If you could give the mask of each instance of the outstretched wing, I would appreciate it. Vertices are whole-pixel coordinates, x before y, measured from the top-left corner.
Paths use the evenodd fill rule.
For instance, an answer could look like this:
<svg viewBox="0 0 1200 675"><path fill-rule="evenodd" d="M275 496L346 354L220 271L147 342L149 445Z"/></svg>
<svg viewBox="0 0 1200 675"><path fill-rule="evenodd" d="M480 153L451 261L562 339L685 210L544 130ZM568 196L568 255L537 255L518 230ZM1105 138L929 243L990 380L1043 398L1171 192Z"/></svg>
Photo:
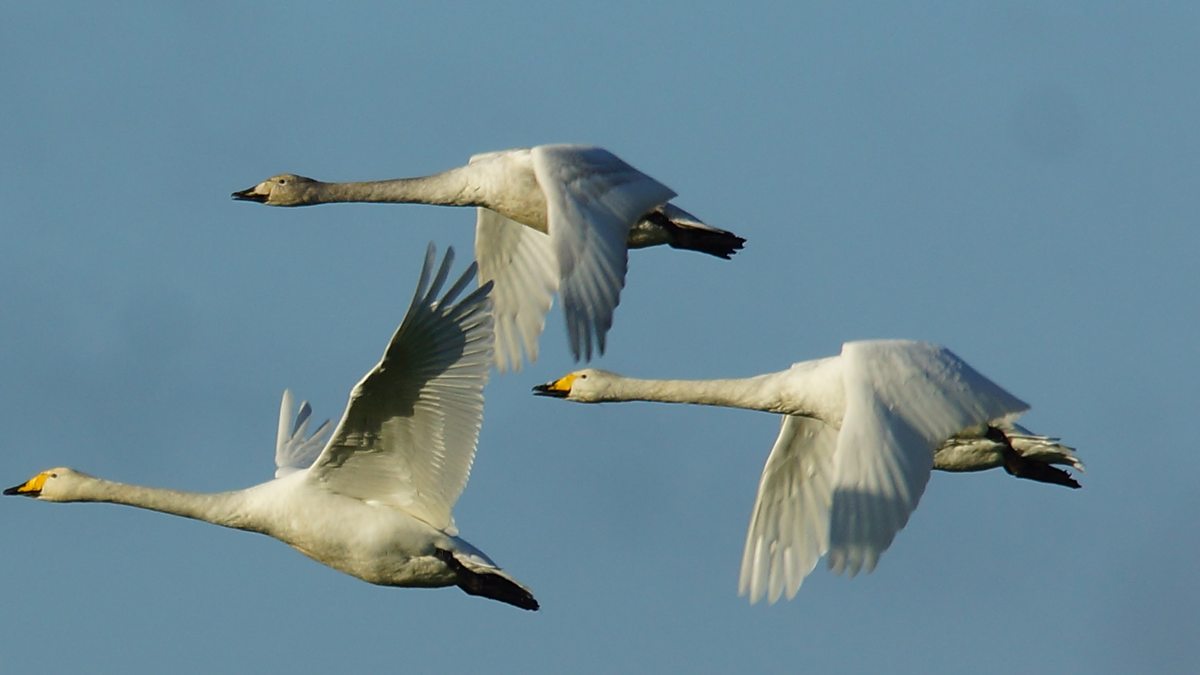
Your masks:
<svg viewBox="0 0 1200 675"><path fill-rule="evenodd" d="M935 449L958 431L1028 409L1027 405L992 382L942 346L900 340L845 343L841 355L846 408L834 458L834 478L830 524L829 568L852 576L862 570L871 571L917 505L929 478Z"/></svg>
<svg viewBox="0 0 1200 675"><path fill-rule="evenodd" d="M760 482L746 540L739 583L739 593L754 603L766 596L772 604L785 592L790 600L795 595L803 581L829 546L828 528L833 474L833 458L839 430L815 418L785 415L776 441L767 460Z"/></svg>
<svg viewBox="0 0 1200 675"><path fill-rule="evenodd" d="M454 534L451 509L467 482L482 421L483 389L492 360L493 326L488 283L455 303L476 272L474 263L438 300L454 256L450 249L434 275L436 255L431 243L412 304L379 363L353 388L347 408L329 443L308 472L310 479L336 493L399 507L432 525Z"/></svg>
<svg viewBox="0 0 1200 675"><path fill-rule="evenodd" d="M601 148L565 145L533 147L531 154L536 178L546 198L548 232L559 267L560 286L570 346L576 360L591 358L594 344L600 354L605 350L605 338L624 283L627 260L627 238L631 226L650 210L676 196L673 191Z"/></svg>
<svg viewBox="0 0 1200 675"><path fill-rule="evenodd" d="M492 298L494 307L496 343L496 360L498 371L519 370L522 364L522 349L530 362L536 361L538 353L538 340L544 328L546 314L549 310L558 287L558 267L549 236L485 208L478 208L475 245L480 284L493 282Z"/></svg>
<svg viewBox="0 0 1200 675"><path fill-rule="evenodd" d="M275 460L276 468L275 477L278 478L309 467L317 457L325 443L330 431L330 423L327 419L310 435L307 431L312 411L307 401L302 401L294 417L292 412L294 399L290 390L285 390L281 401Z"/></svg>

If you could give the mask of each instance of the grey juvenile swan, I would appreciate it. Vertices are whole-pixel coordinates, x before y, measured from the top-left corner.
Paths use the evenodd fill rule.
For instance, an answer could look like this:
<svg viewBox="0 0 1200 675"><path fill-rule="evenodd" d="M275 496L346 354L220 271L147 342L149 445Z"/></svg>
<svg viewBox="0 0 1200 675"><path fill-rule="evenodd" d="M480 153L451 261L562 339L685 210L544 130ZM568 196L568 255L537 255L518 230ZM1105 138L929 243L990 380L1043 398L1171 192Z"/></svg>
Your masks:
<svg viewBox="0 0 1200 675"><path fill-rule="evenodd" d="M727 259L743 246L745 239L710 226L669 202L676 193L603 148L577 145L545 145L474 155L467 165L429 176L365 182L328 183L292 174L276 175L252 187L232 194L233 198L277 206L299 206L345 202L407 203L478 207L475 249L481 283L494 280L498 369L520 369L522 347L529 361L537 359L537 343L555 292L561 293L570 344L575 359L591 359L594 345L601 354L625 278L628 249L659 245L698 251Z"/></svg>
<svg viewBox="0 0 1200 675"><path fill-rule="evenodd" d="M293 420L291 393L284 392L276 450L276 479L245 489L207 495L111 482L65 468L48 469L3 493L56 502L104 502L130 505L272 536L319 562L376 585L420 587L459 586L462 590L531 610L540 607L532 594L470 543L458 537L451 510L465 486L475 452L483 412L483 390L491 365L493 340L492 319L486 284L456 302L474 275L474 264L439 300L454 255L449 250L439 270L431 244L412 304L378 364L354 387L342 419L325 445L329 422L307 435L310 407L304 402Z"/></svg>
<svg viewBox="0 0 1200 675"><path fill-rule="evenodd" d="M1013 421L1028 406L983 376L943 346L911 341L867 341L845 343L839 356L797 363L787 370L743 379L707 380L651 380L627 378L597 369L580 370L534 389L536 394L580 402L641 401L675 402L751 409L783 414L782 427L764 467L744 549L738 592L756 602L765 596L773 603L785 592L791 599L822 555L835 572L871 571L916 507L932 469L962 472L1001 467L1018 477L1077 488L1081 485L1052 463L1084 468L1071 449L1048 437L1034 435Z"/></svg>

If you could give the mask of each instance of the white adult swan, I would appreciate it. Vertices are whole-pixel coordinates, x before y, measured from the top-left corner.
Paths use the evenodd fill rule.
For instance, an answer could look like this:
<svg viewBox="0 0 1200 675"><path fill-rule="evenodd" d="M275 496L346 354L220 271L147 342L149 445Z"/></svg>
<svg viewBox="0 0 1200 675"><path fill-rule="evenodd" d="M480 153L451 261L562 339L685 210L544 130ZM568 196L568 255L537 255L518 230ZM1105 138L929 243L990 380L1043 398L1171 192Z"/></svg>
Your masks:
<svg viewBox="0 0 1200 675"><path fill-rule="evenodd" d="M456 585L469 594L480 595L534 611L539 606L530 592L496 566L486 555L458 536L450 510L467 482L482 419L483 389L490 367L493 337L488 284L454 302L474 276L474 265L438 300L454 255L450 249L434 279L435 251L431 244L410 309L379 362L352 390L346 411L328 443L320 450L329 422L307 436L310 407L304 402L291 425L292 397L284 392L277 441L275 479L243 490L211 494L201 494L123 484L96 478L64 467L45 471L3 493L59 502L109 502L149 509L273 536L319 562L373 584L392 586L440 587Z"/></svg>
<svg viewBox="0 0 1200 675"><path fill-rule="evenodd" d="M546 145L475 155L467 165L430 176L366 182L327 183L291 174L277 175L231 196L274 206L299 206L339 202L414 203L477 207L476 253L481 284L494 279L498 369L520 369L522 346L529 361L536 361L538 340L555 292L562 294L569 344L576 360L591 358L594 343L601 355L626 274L627 249L666 244L672 247L699 251L727 259L743 245L745 239L710 226L669 202L676 193L602 148L572 145Z"/></svg>
<svg viewBox="0 0 1200 675"><path fill-rule="evenodd" d="M756 602L766 595L774 603L785 590L791 599L822 554L835 572L871 571L916 507L932 470L975 471L1002 466L1014 476L1079 488L1068 473L1049 465L1062 464L1083 468L1071 449L1047 437L1034 435L1013 422L1028 406L971 368L949 350L933 344L904 341L846 342L840 356L798 363L787 370L743 379L709 380L640 380L593 369L580 370L533 389L537 394L590 403L612 401L659 401L754 409L784 415L781 431L763 470L744 551L738 592Z"/></svg>

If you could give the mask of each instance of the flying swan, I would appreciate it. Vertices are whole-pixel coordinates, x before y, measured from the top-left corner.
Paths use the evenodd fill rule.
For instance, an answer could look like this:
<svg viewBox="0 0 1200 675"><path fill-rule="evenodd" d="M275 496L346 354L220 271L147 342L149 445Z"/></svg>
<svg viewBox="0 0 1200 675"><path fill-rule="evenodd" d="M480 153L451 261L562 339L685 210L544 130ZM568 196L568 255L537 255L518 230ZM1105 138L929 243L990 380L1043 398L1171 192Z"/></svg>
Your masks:
<svg viewBox="0 0 1200 675"><path fill-rule="evenodd" d="M292 174L276 175L248 189L232 193L232 198L277 206L298 206L342 202L412 203L477 207L476 248L480 282L495 281L496 355L498 370L520 369L522 349L530 362L537 360L538 340L555 292L562 296L570 348L576 360L591 358L594 346L601 355L625 279L628 249L659 245L698 251L727 259L743 246L745 239L710 226L670 202L676 193L603 148L574 145L543 145L474 155L467 165L430 176L366 182L328 183Z"/></svg>
<svg viewBox="0 0 1200 675"><path fill-rule="evenodd" d="M845 343L839 356L797 363L787 370L743 379L705 380L649 380L628 378L597 369L580 370L533 389L536 394L581 402L654 401L753 409L784 415L781 429L762 474L746 540L738 589L754 603L766 596L773 604L785 591L791 599L820 557L827 554L827 565L837 573L870 572L917 505L932 469L960 472L1002 467L1014 476L1076 488L1081 487L1067 472L1050 465L1059 464L1084 469L1072 450L1049 437L1034 435L1014 422L1029 407L974 370L944 346L910 341L864 341Z"/></svg>
<svg viewBox="0 0 1200 675"><path fill-rule="evenodd" d="M106 502L134 506L272 536L321 563L368 582L386 586L441 587L456 585L468 594L484 596L533 611L540 607L530 592L496 566L484 553L459 537L450 511L467 483L482 419L483 391L492 359L493 331L488 283L455 302L474 275L474 264L439 298L454 256L451 248L435 275L436 251L430 244L412 304L379 363L353 388L345 414L322 450L329 429L328 420L309 436L307 432L311 409L305 401L292 421L293 398L286 390L282 400L276 450L276 479L246 489L212 494L192 493L111 482L66 468L52 468L3 493L56 502Z"/></svg>

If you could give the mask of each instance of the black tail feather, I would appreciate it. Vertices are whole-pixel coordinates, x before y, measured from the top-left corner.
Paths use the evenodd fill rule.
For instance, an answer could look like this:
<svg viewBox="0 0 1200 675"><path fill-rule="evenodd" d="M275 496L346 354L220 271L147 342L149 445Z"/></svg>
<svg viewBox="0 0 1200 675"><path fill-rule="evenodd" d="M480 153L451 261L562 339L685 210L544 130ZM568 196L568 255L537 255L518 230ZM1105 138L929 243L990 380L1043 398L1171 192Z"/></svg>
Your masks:
<svg viewBox="0 0 1200 675"><path fill-rule="evenodd" d="M541 607L531 593L511 580L500 575L474 571L468 568L455 558L451 552L435 548L435 555L457 574L457 586L467 594L484 597L506 603L527 610L536 611Z"/></svg>

